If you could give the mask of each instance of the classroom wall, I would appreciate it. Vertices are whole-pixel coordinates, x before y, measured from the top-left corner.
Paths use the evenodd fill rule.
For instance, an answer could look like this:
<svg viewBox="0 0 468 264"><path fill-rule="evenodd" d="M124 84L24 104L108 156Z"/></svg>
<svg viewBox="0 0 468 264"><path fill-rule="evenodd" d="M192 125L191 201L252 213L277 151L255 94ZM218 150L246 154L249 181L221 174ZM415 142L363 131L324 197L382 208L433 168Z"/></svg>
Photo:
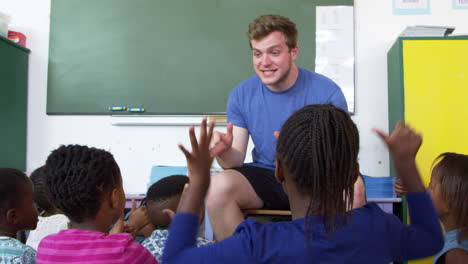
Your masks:
<svg viewBox="0 0 468 264"><path fill-rule="evenodd" d="M27 47L31 49L29 75L28 128L27 145L27 172L31 171L44 163L47 155L61 144L85 144L110 150L114 155L121 168L124 179L124 185L127 193L135 193L144 192L152 165L185 165L185 160L175 144L179 143L188 144L187 126L170 127L166 126L124 127L111 125L111 116L46 116L47 66L49 35L50 0L0 0L0 10L11 15L13 19L10 29L19 31L27 35ZM361 136L360 164L362 173L374 176L389 176L389 157L386 148L371 131L373 127L388 130L387 84L386 53L400 32L408 25L455 25L457 34L468 33L468 10L451 10L451 1L443 0L431 0L431 15L416 15L394 16L392 12L392 0L355 0L355 17L356 101L356 113L353 118L358 126Z"/></svg>

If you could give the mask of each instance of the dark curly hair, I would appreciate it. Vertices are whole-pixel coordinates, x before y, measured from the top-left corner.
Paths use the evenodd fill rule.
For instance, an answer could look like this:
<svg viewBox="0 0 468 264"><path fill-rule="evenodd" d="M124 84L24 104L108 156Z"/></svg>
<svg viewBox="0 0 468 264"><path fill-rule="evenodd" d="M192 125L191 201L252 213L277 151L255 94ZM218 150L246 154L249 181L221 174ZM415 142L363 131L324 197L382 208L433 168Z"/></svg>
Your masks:
<svg viewBox="0 0 468 264"><path fill-rule="evenodd" d="M26 174L21 171L17 169L11 168L0 168L0 214L4 214L7 210L12 208L18 205L18 201L22 200L18 198L24 193L25 185L29 180Z"/></svg>
<svg viewBox="0 0 468 264"><path fill-rule="evenodd" d="M147 192L146 201L155 201L153 202L163 201L167 200L175 196L182 194L185 184L189 183L189 178L184 175L172 175L161 179L155 183L151 185Z"/></svg>
<svg viewBox="0 0 468 264"><path fill-rule="evenodd" d="M86 219L95 217L102 201L103 194L122 184L120 170L111 153L100 149L77 145L68 145L59 147L50 154L46 162L47 184L49 199L58 209L62 210L69 219L74 222L81 223Z"/></svg>
<svg viewBox="0 0 468 264"><path fill-rule="evenodd" d="M277 145L277 158L294 182L299 192L310 197L310 201L306 217L311 220L306 222L306 229L312 230L312 215L320 215L327 231L330 235L335 230L346 223L349 217L348 211L352 208L354 189L354 184L358 175L358 166L357 157L359 149L359 134L356 126L347 112L330 104L323 105L308 105L297 111L285 122L281 129Z"/></svg>

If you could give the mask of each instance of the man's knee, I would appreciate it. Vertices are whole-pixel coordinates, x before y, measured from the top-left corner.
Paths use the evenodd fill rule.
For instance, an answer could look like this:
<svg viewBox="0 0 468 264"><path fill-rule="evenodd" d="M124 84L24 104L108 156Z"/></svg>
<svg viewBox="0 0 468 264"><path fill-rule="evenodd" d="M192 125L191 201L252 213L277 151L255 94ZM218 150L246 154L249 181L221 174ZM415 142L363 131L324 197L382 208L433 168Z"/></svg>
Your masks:
<svg viewBox="0 0 468 264"><path fill-rule="evenodd" d="M221 206L226 203L230 201L234 201L233 197L235 194L237 186L234 178L237 175L233 175L233 170L226 170L212 176L208 193L206 199L206 204L208 208Z"/></svg>

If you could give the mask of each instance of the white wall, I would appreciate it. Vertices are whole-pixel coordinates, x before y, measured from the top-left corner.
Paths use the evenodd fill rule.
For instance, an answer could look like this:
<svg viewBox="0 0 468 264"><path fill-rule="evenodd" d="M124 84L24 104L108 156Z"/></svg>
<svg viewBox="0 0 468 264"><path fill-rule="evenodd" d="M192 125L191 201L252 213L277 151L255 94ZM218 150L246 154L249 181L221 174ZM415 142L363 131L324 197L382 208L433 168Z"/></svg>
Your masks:
<svg viewBox="0 0 468 264"><path fill-rule="evenodd" d="M109 149L114 155L121 168L127 193L145 192L151 166L155 164L174 165L184 165L183 156L176 146L178 142L187 144L187 127L119 127L111 125L111 116L46 116L47 67L49 32L50 0L0 0L0 10L14 17L10 29L19 31L27 35L27 47L31 49L29 75L28 127L27 146L27 171L30 172L37 167L43 165L48 154L61 144L77 143ZM376 176L387 176L389 172L388 152L378 138L371 133L372 127L388 130L387 83L386 53L400 32L408 25L449 25L456 26L456 34L468 33L468 10L451 10L451 0L431 0L431 15L399 16L392 15L392 0L355 0L356 50L356 114L353 118L358 125L361 135L361 145L360 160L361 170L364 174Z"/></svg>

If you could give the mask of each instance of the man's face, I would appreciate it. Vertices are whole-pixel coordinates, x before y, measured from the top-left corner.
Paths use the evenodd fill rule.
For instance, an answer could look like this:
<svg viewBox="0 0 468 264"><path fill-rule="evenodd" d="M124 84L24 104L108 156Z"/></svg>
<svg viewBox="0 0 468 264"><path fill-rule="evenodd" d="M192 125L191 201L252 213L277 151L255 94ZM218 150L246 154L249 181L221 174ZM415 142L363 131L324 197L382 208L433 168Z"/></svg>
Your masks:
<svg viewBox="0 0 468 264"><path fill-rule="evenodd" d="M287 89L294 84L295 78L290 76L294 61L296 60L298 49L297 47L290 50L286 44L286 40L283 33L276 31L259 40L251 40L254 70L264 84L271 89L275 91L282 91Z"/></svg>

